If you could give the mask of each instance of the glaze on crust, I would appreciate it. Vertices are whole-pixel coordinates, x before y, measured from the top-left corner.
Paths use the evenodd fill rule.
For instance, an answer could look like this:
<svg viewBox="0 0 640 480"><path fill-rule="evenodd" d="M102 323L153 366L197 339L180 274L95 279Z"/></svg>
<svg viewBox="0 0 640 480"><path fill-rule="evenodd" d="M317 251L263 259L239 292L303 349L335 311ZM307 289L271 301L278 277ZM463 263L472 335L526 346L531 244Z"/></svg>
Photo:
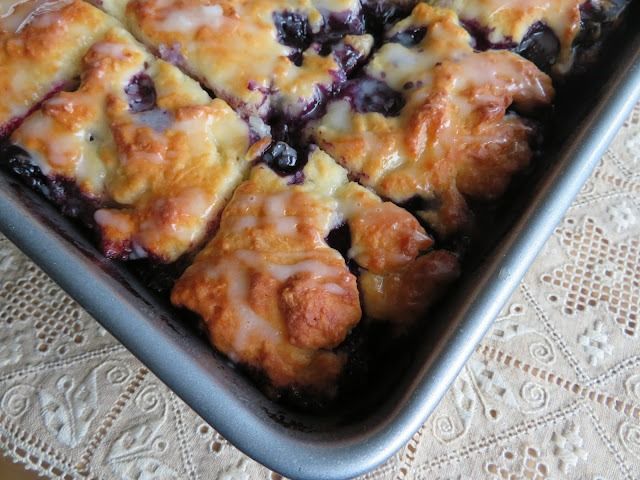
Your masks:
<svg viewBox="0 0 640 480"><path fill-rule="evenodd" d="M355 183L351 182L339 191L339 197L351 237L351 247L347 253L348 258L356 262L360 269L358 281L362 304L368 317L372 319L391 323L397 331L408 331L417 321L425 321L425 315L434 302L438 300L444 291L459 275L459 261L457 256L445 250L433 250L434 242L415 218L406 210L390 202L383 202L377 195Z"/></svg>
<svg viewBox="0 0 640 480"><path fill-rule="evenodd" d="M313 139L357 177L360 182L373 188L382 196L399 203L412 202L421 216L444 236L468 227L470 219L465 196L486 200L496 199L504 191L512 175L526 166L532 157L531 143L534 133L532 126L511 110L527 113L550 104L554 93L551 80L534 65L516 54L506 51L475 52L470 45L470 39L453 12L420 4L414 10L411 16L395 25L387 34L390 41L377 52L366 68L367 77L349 87L336 99L328 104L326 116L310 125L309 132ZM413 46L396 40L403 32L413 32L424 28L424 37Z"/></svg>
<svg viewBox="0 0 640 480"><path fill-rule="evenodd" d="M373 286L374 280L362 285L365 310L371 302L371 311L380 314L376 319L396 321L407 326L422 315L436 296L429 293L450 283L457 275L457 257L442 250L419 257L434 244L416 220L406 211L392 204L383 202L371 192L347 179L346 172L324 153L317 149L312 152L303 172L304 182L292 185L292 177L281 177L264 165L255 166L249 179L239 187L224 211L218 232L176 284L172 293L173 303L198 313L203 319L212 344L235 361L264 373L277 388L295 388L330 397L334 395L338 379L347 359L345 353L334 350L361 319L361 300L356 281L339 252L331 248L325 240L333 228L346 221L353 233L349 256L383 283L382 288ZM422 272L422 282L411 288L427 294L419 300L386 287L391 278L413 270ZM423 258L428 259L435 253L449 260L448 271L432 275L431 267L422 268ZM396 302L395 307L412 315L401 317L392 312L393 307L379 308L386 301Z"/></svg>
<svg viewBox="0 0 640 480"><path fill-rule="evenodd" d="M174 261L201 241L234 189L249 169L249 131L247 125L221 100L211 100L196 82L186 77L172 65L156 60L123 30L115 28L106 34L103 40L93 45L83 59L81 83L77 91L60 93L44 103L11 137L11 142L28 153L32 162L46 177L71 182L88 201L101 207L92 216L101 235L104 253L110 257L128 259L150 256L162 262Z"/></svg>
<svg viewBox="0 0 640 480"><path fill-rule="evenodd" d="M594 21L599 32L602 24L612 20L608 17L619 13L621 2L614 0L595 1L589 0L558 0L551 2L547 0L431 0L427 3L456 11L469 30L476 34L476 48L482 49L493 48L505 48L514 49L538 64L559 75L567 74L573 68L577 43L581 34L590 29L589 22Z"/></svg>
<svg viewBox="0 0 640 480"><path fill-rule="evenodd" d="M249 180L240 185L223 213L218 232L176 284L172 293L172 302L196 312L202 317L211 340L215 347L235 361L263 371L276 388L297 387L332 396L346 358L330 350L342 341L361 316L356 279L349 271L342 256L326 244L325 239L334 224L335 201L331 200L324 185L287 186L288 182L263 164L254 168ZM315 165L311 159L305 173Z"/></svg>
<svg viewBox="0 0 640 480"><path fill-rule="evenodd" d="M103 5L106 10L121 16L137 37L158 51L159 55L189 72L204 83L218 96L223 98L247 117L265 118L275 114L295 118L312 113L325 97L346 80L346 75L367 56L372 45L372 39L369 35L359 36L363 28L359 2L351 0L259 0L107 0Z"/></svg>
<svg viewBox="0 0 640 480"><path fill-rule="evenodd" d="M0 106L0 140L7 136L37 104L48 95L66 86L79 72L82 57L89 47L109 28L115 23L111 18L95 8L79 0L30 0L22 2L11 0L0 5L0 91L4 92Z"/></svg>
<svg viewBox="0 0 640 480"><path fill-rule="evenodd" d="M121 260L147 258L143 281L170 294L172 303L199 316L214 348L268 382L268 391L313 401L333 399L366 357L373 371L403 348L416 327L431 320L430 310L460 274L461 245L474 219L469 200L492 201L501 196L513 177L530 163L539 139L538 114L550 106L555 95L549 71L557 80L592 56L595 49L577 47L600 43L602 25L614 25L625 0L428 0L90 0L98 9L81 0L6 0L0 8L0 153L1 163L97 233L105 256Z"/></svg>

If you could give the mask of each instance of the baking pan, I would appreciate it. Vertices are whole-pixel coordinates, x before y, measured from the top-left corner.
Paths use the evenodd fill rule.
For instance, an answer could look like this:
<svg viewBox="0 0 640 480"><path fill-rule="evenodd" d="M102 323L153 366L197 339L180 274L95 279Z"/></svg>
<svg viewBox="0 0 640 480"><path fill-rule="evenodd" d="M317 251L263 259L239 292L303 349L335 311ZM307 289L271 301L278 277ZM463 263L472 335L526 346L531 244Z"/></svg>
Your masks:
<svg viewBox="0 0 640 480"><path fill-rule="evenodd" d="M566 104L558 106L558 125L546 155L524 180L516 183L514 200L491 212L497 223L486 228L493 233L465 266L463 278L435 312L421 347L412 352L408 366L389 389L371 387L373 401L358 408L315 415L298 413L271 401L222 357L214 353L206 340L180 319L165 300L154 295L124 265L104 259L93 246L82 228L61 216L57 210L7 172L0 172L0 229L178 395L235 446L259 462L289 478L334 479L351 477L373 469L404 445L434 409L577 194L640 95L640 34L637 1L625 26L614 33L618 40L609 46L606 65L588 80L588 89L566 89Z"/></svg>

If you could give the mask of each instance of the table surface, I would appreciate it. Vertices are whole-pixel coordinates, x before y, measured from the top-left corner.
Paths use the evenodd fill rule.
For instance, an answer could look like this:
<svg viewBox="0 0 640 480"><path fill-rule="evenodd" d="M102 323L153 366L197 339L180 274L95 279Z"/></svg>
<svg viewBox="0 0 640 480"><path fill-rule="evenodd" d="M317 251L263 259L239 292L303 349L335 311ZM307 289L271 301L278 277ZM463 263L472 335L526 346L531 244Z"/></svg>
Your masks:
<svg viewBox="0 0 640 480"><path fill-rule="evenodd" d="M0 456L0 478L8 480L43 480L45 478L31 471L25 470L23 466L13 462L8 458Z"/></svg>
<svg viewBox="0 0 640 480"><path fill-rule="evenodd" d="M493 326L429 420L393 458L363 478L494 479L640 479L640 179L640 110L638 106ZM281 478L241 454L170 391L5 238L0 235L0 446L6 455L53 479L220 479Z"/></svg>

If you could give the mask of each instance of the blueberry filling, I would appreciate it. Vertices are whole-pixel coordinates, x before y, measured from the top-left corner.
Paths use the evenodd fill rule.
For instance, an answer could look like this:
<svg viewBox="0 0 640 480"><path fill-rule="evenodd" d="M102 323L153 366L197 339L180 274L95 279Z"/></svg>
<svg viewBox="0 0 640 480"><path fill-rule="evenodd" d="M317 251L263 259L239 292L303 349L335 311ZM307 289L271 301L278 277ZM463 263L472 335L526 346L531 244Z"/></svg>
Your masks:
<svg viewBox="0 0 640 480"><path fill-rule="evenodd" d="M608 27L619 18L620 14L627 3L625 0L613 0L606 3L605 9L602 4L597 4L592 1L587 1L580 6L581 22L580 31L574 41L574 45L580 46L584 48L588 48L593 46L603 37L603 29Z"/></svg>
<svg viewBox="0 0 640 480"><path fill-rule="evenodd" d="M59 206L64 214L71 217L80 217L85 224L90 225L92 220L92 213L97 203L85 197L74 182L68 179L60 177L46 177L38 166L33 164L31 155L19 146L12 144L0 145L0 163L19 177L29 187L41 193Z"/></svg>
<svg viewBox="0 0 640 480"><path fill-rule="evenodd" d="M610 0L606 2L596 2L589 0L580 5L581 23L582 28L585 28L585 24L594 23L605 23L612 22L619 18L620 14L628 3L626 0Z"/></svg>
<svg viewBox="0 0 640 480"><path fill-rule="evenodd" d="M394 35L389 39L390 42L399 43L405 47L409 48L418 44L423 40L426 35L427 31L427 27L414 27L409 29L405 30Z"/></svg>
<svg viewBox="0 0 640 480"><path fill-rule="evenodd" d="M366 29L374 35L380 42L386 26L391 25L395 23L402 18L408 16L416 2L409 2L405 5L399 5L393 2L388 2L384 0L367 0L363 2Z"/></svg>
<svg viewBox="0 0 640 480"><path fill-rule="evenodd" d="M348 223L344 223L331 230L325 240L329 246L340 253L345 260L347 266L352 274L358 276L360 272L360 268L356 262L348 255L352 245L352 239L350 229Z"/></svg>
<svg viewBox="0 0 640 480"><path fill-rule="evenodd" d="M125 92L127 96L130 110L136 113L145 112L153 109L156 105L157 96L153 79L145 73L139 73L133 77L125 88Z"/></svg>
<svg viewBox="0 0 640 480"><path fill-rule="evenodd" d="M546 25L539 21L531 27L520 44L516 47L515 51L532 62L542 70L547 72L556 62L560 49L560 43L558 38L552 30Z"/></svg>
<svg viewBox="0 0 640 480"><path fill-rule="evenodd" d="M350 11L335 13L326 16L323 28L318 32L312 32L308 19L298 13L285 11L273 13L273 20L276 27L278 40L282 44L290 47L294 50L289 55L289 59L297 66L301 66L303 62L303 53L310 47L315 48L318 53L323 56L329 55L336 50L344 49L341 43L345 36L351 34L361 34L365 32L363 17ZM338 53L335 58L344 66L354 65L358 62L351 59L352 53L346 58L345 53Z"/></svg>
<svg viewBox="0 0 640 480"><path fill-rule="evenodd" d="M306 179L304 172L301 170L297 170L292 176L289 182L288 181L288 185L302 185L305 181L305 177Z"/></svg>
<svg viewBox="0 0 640 480"><path fill-rule="evenodd" d="M277 30L278 40L281 44L304 51L312 43L311 30L308 19L298 13L284 11L286 12L277 12L273 14L273 20Z"/></svg>
<svg viewBox="0 0 640 480"><path fill-rule="evenodd" d="M182 68L186 63L184 58L181 52L180 44L175 43L171 45L160 44L158 48L158 53L159 57L177 67Z"/></svg>
<svg viewBox="0 0 640 480"><path fill-rule="evenodd" d="M512 49L518 45L512 41L510 37L501 42L494 43L489 39L490 35L493 30L481 24L474 20L461 20L460 23L467 31L471 36L473 40L473 46L476 50L481 51L492 49Z"/></svg>
<svg viewBox="0 0 640 480"><path fill-rule="evenodd" d="M19 146L12 144L0 145L0 161L16 174L24 179L30 187L43 191L48 190L43 183L44 177L40 169L31 163L31 156Z"/></svg>
<svg viewBox="0 0 640 480"><path fill-rule="evenodd" d="M291 53L288 57L294 65L298 66L298 67L302 66L304 58L302 50L295 50L295 51Z"/></svg>
<svg viewBox="0 0 640 480"><path fill-rule="evenodd" d="M385 83L379 80L369 77L364 78L348 82L341 94L341 97L349 100L354 110L360 113L366 113L373 112L382 114L389 117L397 116L405 105L405 101L402 94L392 89Z"/></svg>
<svg viewBox="0 0 640 480"><path fill-rule="evenodd" d="M289 119L280 115L274 115L267 120L271 128L271 137L276 141L280 141L288 144L292 144L292 141L290 129L290 123Z"/></svg>
<svg viewBox="0 0 640 480"><path fill-rule="evenodd" d="M365 33L364 18L359 15L355 15L350 10L345 12L333 13L326 17L326 21L322 30L314 36L314 40L323 44L330 44L339 42L346 34L359 35Z"/></svg>
<svg viewBox="0 0 640 480"><path fill-rule="evenodd" d="M461 23L473 38L473 45L476 50L483 51L491 49L510 49L521 55L535 64L543 71L547 71L556 63L560 49L560 43L558 38L555 34L546 24L539 22L532 25L519 44L514 43L510 37L504 39L504 41L495 43L489 39L492 29L484 26L473 20L462 20Z"/></svg>
<svg viewBox="0 0 640 480"><path fill-rule="evenodd" d="M346 259L348 258L348 254L352 241L349 225L346 222L330 231L326 239L327 244L332 248L338 251Z"/></svg>
<svg viewBox="0 0 640 480"><path fill-rule="evenodd" d="M352 46L340 43L333 49L334 57L340 65L347 76L363 63L364 57L361 53L354 49Z"/></svg>
<svg viewBox="0 0 640 480"><path fill-rule="evenodd" d="M325 29L338 34L340 38L347 34L352 34L357 35L365 33L365 25L363 16L359 14L355 16L351 10L339 13L333 13L328 17L327 26Z"/></svg>
<svg viewBox="0 0 640 480"><path fill-rule="evenodd" d="M268 165L272 170L281 175L289 175L294 173L301 168L297 151L286 143L281 141L278 141L271 144L263 154L262 157L262 161Z"/></svg>

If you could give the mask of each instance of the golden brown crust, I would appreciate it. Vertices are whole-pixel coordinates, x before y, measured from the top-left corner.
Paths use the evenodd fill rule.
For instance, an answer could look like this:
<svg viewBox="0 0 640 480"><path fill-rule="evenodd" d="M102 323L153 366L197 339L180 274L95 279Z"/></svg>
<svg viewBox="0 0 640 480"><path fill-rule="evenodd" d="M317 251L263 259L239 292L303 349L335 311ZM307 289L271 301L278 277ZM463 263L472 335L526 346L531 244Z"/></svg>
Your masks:
<svg viewBox="0 0 640 480"><path fill-rule="evenodd" d="M331 397L345 359L342 355L326 351L340 344L360 319L361 313L355 277L349 271L342 257L325 243L324 239L331 225L335 207L322 191L306 185L287 186L288 180L279 177L265 166L258 166L253 169L250 179L239 186L223 214L217 234L178 281L172 291L172 303L196 311L205 321L212 343L221 351L237 361L263 371L276 387L300 386Z"/></svg>
<svg viewBox="0 0 640 480"><path fill-rule="evenodd" d="M280 295L280 304L285 320L290 341L293 345L304 348L335 348L344 340L344 331L349 330L359 322L361 313L359 308L354 307L359 304L355 276L345 272L342 278L334 284L346 292L342 295L336 295L331 291L318 285L316 280L309 274L299 274L289 278L282 287Z"/></svg>
<svg viewBox="0 0 640 480"><path fill-rule="evenodd" d="M301 65L297 65L290 58L296 50L279 42L273 14L288 12L295 12L309 19L310 28L317 33L326 21L311 0L262 0L258 2L250 0L133 0L126 5L126 20L138 38L163 53L170 50L173 58L205 83L220 97L247 114L265 116L273 106L293 116L298 116L323 95L322 88L329 89L342 67L333 55L320 55L313 45L304 52ZM322 2L322 9L342 13L350 9L359 10L359 2L351 1ZM371 48L372 39L366 35L368 40L352 43L365 56Z"/></svg>
<svg viewBox="0 0 640 480"><path fill-rule="evenodd" d="M548 26L558 37L560 44L560 56L555 67L560 73L566 72L570 68L573 58L572 48L575 39L581 28L581 18L580 7L586 0L558 0L551 2L547 0L519 0L515 1L495 0L430 0L430 4L453 9L462 19L474 22L488 30L488 40L495 44L510 42L518 44L522 41L527 33L536 23L541 22Z"/></svg>
<svg viewBox="0 0 640 480"><path fill-rule="evenodd" d="M358 282L363 306L368 316L379 321L392 322L400 331L405 331L424 316L432 304L444 290L460 274L457 256L439 249L420 256L433 246L433 240L409 212L389 202L384 202L374 194L360 185L351 182L340 189L338 195L351 235L351 247L348 254L362 269Z"/></svg>
<svg viewBox="0 0 640 480"><path fill-rule="evenodd" d="M512 106L525 113L550 104L554 94L550 78L525 59L508 51L474 52L468 44L468 34L456 23L454 14L421 4L397 30L414 25L425 25L428 29L424 40L416 47L408 48L396 43L387 44L380 49L367 68L368 75L381 79L398 89L407 81L407 71L412 77L410 88L404 88L406 103L397 117L387 117L379 113L358 113L353 110L347 100L337 100L329 104L326 115L309 127L312 137L364 184L373 188L381 195L400 203L417 196L423 198L428 206L418 212L440 233L447 235L468 227L470 219L464 196L490 200L501 195L513 174L527 165L532 155L530 145L533 132L528 123L509 111ZM402 68L396 65L403 56Z"/></svg>
<svg viewBox="0 0 640 480"><path fill-rule="evenodd" d="M14 133L12 141L26 149L46 176L67 178L76 183L82 193L104 204L117 203L121 207L97 210L95 220L102 233L103 249L108 256L131 258L150 255L162 261L173 261L200 242L249 167L247 152L249 140L248 126L219 98L212 101L197 84L164 62L155 60L123 30L116 28L108 32L101 41L92 46L84 58L81 84L77 91L61 93L49 100ZM155 103L139 113L131 109L126 91L137 78L155 92Z"/></svg>
<svg viewBox="0 0 640 480"><path fill-rule="evenodd" d="M361 290L367 314L374 318L389 320L403 329L422 318L432 304L443 294L446 289L459 275L459 265L457 257L451 253L444 250L436 250L423 256L419 257L404 269L397 272L380 275L368 272L363 273L360 279Z"/></svg>
<svg viewBox="0 0 640 480"><path fill-rule="evenodd" d="M416 220L405 210L381 199L365 188L347 180L346 172L324 153L315 149L304 170L304 184L288 185L290 179L279 177L263 164L254 168L249 180L240 185L224 211L218 232L176 284L172 293L172 302L196 312L203 318L213 345L232 359L264 372L276 387L298 386L329 396L333 394L346 356L327 350L337 347L361 318L360 294L365 308L376 320L389 321L406 329L423 314L458 272L457 258L447 252L433 252L421 257L420 253L433 243ZM330 230L343 221L348 223L352 233L352 248L348 254L366 269L358 283L338 252L330 248L324 241ZM380 279L380 289L372 289L370 278Z"/></svg>
<svg viewBox="0 0 640 480"><path fill-rule="evenodd" d="M80 70L80 61L89 46L115 23L112 19L97 9L79 0L60 1L42 8L42 1L34 0L18 6L12 14L0 20L0 90L3 94L0 104L0 137L11 132L3 132L3 125L14 119L19 119L48 94L74 78Z"/></svg>
<svg viewBox="0 0 640 480"><path fill-rule="evenodd" d="M371 272L378 273L393 272L405 266L416 258L420 252L426 251L433 245L433 241L426 233L415 218L405 210L389 202L385 202L378 205L357 211L349 222L353 247L350 254L359 265Z"/></svg>

